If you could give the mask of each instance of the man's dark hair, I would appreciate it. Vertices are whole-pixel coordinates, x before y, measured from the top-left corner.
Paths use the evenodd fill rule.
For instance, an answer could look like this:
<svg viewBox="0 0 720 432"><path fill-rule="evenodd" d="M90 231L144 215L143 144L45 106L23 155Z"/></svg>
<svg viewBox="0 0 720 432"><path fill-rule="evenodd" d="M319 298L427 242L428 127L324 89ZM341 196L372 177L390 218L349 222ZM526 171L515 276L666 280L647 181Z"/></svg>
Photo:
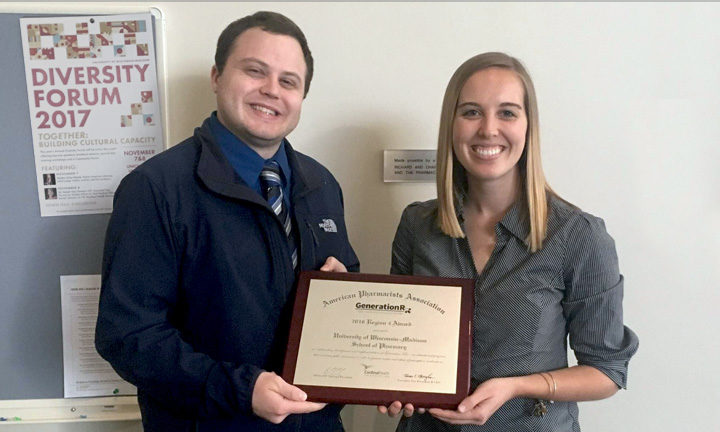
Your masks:
<svg viewBox="0 0 720 432"><path fill-rule="evenodd" d="M218 74L222 74L224 68L231 49L237 38L245 31L252 28L259 28L270 33L289 36L297 40L301 47L306 65L306 71L304 95L307 95L313 74L313 58L307 43L305 36L299 27L291 20L282 14L266 11L259 11L252 15L246 16L235 21L228 25L223 31L219 37L215 57L215 64Z"/></svg>

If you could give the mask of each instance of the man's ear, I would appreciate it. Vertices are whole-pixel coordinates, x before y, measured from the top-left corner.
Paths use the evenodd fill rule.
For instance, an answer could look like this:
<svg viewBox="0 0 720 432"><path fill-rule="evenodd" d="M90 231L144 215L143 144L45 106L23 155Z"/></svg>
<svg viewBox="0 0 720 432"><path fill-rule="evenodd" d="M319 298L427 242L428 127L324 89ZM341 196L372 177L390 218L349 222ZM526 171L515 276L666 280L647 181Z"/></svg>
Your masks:
<svg viewBox="0 0 720 432"><path fill-rule="evenodd" d="M217 79L219 78L220 74L215 64L211 68L211 84L213 91L213 92L217 93Z"/></svg>

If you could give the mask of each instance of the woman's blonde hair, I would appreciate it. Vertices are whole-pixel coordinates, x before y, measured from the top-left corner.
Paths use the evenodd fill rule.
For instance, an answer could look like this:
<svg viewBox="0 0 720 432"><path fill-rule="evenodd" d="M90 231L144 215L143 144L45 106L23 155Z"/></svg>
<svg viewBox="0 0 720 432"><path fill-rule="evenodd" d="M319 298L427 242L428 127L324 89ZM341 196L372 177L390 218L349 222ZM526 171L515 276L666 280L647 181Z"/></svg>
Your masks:
<svg viewBox="0 0 720 432"><path fill-rule="evenodd" d="M523 84L525 113L528 121L525 146L519 162L523 193L522 206L530 225L529 235L526 240L532 253L541 248L547 231L548 195L555 195L547 183L542 168L540 154L539 121L536 96L532 80L520 61L504 53L488 52L470 58L459 67L449 81L443 100L440 123L438 143L437 162L438 222L441 231L452 237L459 238L464 236L456 215L456 208L462 195L467 194L467 179L465 170L455 157L453 150L453 126L459 95L466 82L475 72L492 67L508 69L515 72Z"/></svg>

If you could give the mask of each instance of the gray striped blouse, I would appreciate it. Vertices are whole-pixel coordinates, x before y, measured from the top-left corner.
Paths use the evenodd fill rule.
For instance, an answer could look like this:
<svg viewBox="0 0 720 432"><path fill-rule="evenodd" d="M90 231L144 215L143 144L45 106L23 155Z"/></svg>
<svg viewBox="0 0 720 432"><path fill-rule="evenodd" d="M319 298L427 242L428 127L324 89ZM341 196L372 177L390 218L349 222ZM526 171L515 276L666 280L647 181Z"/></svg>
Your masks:
<svg viewBox="0 0 720 432"><path fill-rule="evenodd" d="M518 203L512 207L495 228L496 244L485 268L480 274L476 271L467 238L455 239L442 233L436 224L437 200L411 204L404 211L393 243L391 273L470 278L476 279L471 377L471 392L480 383L492 377L517 376L567 367L567 339L579 363L597 368L622 388L626 388L628 363L638 346L638 339L634 332L623 325L623 278L619 273L614 241L606 231L603 220L583 212L555 198L550 198L548 233L542 249L530 254L526 241L529 228ZM534 399L516 398L507 402L482 426L451 426L426 414L402 419L397 431L546 431L550 432L579 431L577 403L557 402L547 405L548 413L543 417L532 416Z"/></svg>

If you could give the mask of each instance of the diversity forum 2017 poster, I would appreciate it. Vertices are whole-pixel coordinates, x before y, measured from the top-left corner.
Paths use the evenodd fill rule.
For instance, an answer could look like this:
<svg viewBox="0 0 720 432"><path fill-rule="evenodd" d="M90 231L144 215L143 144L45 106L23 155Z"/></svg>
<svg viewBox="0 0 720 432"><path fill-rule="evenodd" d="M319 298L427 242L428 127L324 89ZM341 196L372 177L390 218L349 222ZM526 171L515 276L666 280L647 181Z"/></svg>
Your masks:
<svg viewBox="0 0 720 432"><path fill-rule="evenodd" d="M107 213L112 211L112 197L121 179L133 168L164 149L151 16L150 14L22 18L21 27L33 145L41 216L52 216Z"/></svg>

